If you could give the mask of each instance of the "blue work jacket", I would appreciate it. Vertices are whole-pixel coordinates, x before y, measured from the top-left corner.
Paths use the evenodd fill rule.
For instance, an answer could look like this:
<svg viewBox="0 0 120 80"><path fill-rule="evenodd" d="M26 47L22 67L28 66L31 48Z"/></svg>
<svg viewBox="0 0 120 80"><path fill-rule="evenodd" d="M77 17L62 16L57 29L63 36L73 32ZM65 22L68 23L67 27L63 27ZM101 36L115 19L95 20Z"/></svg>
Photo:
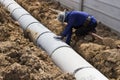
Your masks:
<svg viewBox="0 0 120 80"><path fill-rule="evenodd" d="M86 12L76 11L69 11L71 12L66 12L66 14L65 21L63 21L67 23L67 25L62 33L62 37L63 35L65 37L66 35L66 43L69 44L70 44L72 33L72 28L78 29L79 27L83 26L84 23L88 17L89 16L91 15L87 13ZM97 22L96 21L96 19L92 16L91 16L91 20L90 24Z"/></svg>

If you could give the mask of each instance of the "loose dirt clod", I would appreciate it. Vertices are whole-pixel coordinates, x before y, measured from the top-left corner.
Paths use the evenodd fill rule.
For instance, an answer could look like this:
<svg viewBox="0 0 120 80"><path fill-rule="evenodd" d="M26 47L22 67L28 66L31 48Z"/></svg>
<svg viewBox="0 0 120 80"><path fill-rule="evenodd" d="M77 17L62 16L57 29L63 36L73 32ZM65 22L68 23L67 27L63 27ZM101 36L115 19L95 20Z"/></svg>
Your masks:
<svg viewBox="0 0 120 80"><path fill-rule="evenodd" d="M100 38L99 42L100 41L105 45L111 47L111 48L116 47L115 42L115 40L111 38L105 37L105 38L98 35L94 33L91 33L91 35L98 38L99 40Z"/></svg>

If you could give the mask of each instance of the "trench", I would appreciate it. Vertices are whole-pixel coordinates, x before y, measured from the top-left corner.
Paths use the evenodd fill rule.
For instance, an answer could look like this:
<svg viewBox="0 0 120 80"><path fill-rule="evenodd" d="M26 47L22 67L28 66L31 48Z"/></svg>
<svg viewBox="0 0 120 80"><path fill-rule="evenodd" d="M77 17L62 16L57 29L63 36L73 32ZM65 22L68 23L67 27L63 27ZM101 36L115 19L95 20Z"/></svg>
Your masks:
<svg viewBox="0 0 120 80"><path fill-rule="evenodd" d="M98 43L100 42L96 40L96 41L93 42L88 44L89 45L85 44L89 41L85 41L84 43L82 42L83 44L79 44L81 43L80 41L76 46L76 48L78 48L77 50L79 50L79 48L81 49L80 52L82 51L84 54L79 54L83 56L94 65L104 73L108 73L107 72L106 70L109 70L107 71L111 73L109 74L105 74L111 78L120 78L118 77L114 77L117 76L113 74L120 74L116 72L117 68L119 71L119 55L116 53L119 53L119 50L115 50L118 48L114 47L105 46L101 43ZM105 37L109 37L109 36L116 40L118 40L117 36L111 33L107 28L104 30L103 31L105 34L102 34L102 31L100 31L99 27L98 29L98 34L99 34ZM49 23L53 25L54 27L53 26L53 31L57 30L55 29L54 28L56 28L56 26L54 26L55 24ZM46 19L44 23L44 19L43 22L43 23L47 25L47 24L46 20L47 21ZM109 65L112 64L115 66L111 66L111 69ZM101 69L102 66L103 68L103 65L106 69ZM107 59L103 56L108 56L108 59ZM59 28L58 27L58 31L55 32L59 32ZM92 63L95 61L96 59L96 63ZM90 47L95 47L94 49ZM104 28L104 26L102 27L101 25L100 29L101 27ZM117 41L116 44L119 44ZM32 11L30 8L31 12L32 14ZM53 21L54 23L55 21L55 20ZM49 25L48 23L48 28L49 26ZM88 49L85 48L87 47ZM113 60L116 59L118 60ZM25 4L24 2L23 4ZM57 24L57 20L56 22ZM83 48L83 52L82 50ZM101 57L102 55L102 59ZM47 2L46 3L47 5ZM104 54L106 55L103 55ZM116 63L118 64L115 64Z"/></svg>

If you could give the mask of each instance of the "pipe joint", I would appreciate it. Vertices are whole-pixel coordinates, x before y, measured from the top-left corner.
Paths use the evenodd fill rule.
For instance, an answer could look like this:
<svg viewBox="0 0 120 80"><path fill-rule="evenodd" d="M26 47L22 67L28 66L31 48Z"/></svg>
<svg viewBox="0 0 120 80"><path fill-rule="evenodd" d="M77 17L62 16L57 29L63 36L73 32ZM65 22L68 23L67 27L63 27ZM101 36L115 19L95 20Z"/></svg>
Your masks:
<svg viewBox="0 0 120 80"><path fill-rule="evenodd" d="M51 58L53 54L54 56L54 52L59 49L64 47L68 47L71 48L71 47L67 45L62 45L64 46L60 46L55 49L54 50L51 54L50 56Z"/></svg>
<svg viewBox="0 0 120 80"><path fill-rule="evenodd" d="M18 22L19 22L23 29L24 30L26 30L28 26L29 26L34 23L38 23L40 22L33 17L29 15L31 14L24 14L26 15L22 15L19 19Z"/></svg>
<svg viewBox="0 0 120 80"><path fill-rule="evenodd" d="M15 8L11 13L12 17L17 21L23 16L26 15L31 15L29 13L21 8Z"/></svg>
<svg viewBox="0 0 120 80"><path fill-rule="evenodd" d="M17 3L13 0L6 0L2 1L2 4L7 8L10 4L15 3Z"/></svg>
<svg viewBox="0 0 120 80"><path fill-rule="evenodd" d="M102 75L99 71L94 68L84 68L82 69L77 71L74 75L76 78L76 80L109 80L107 78Z"/></svg>
<svg viewBox="0 0 120 80"><path fill-rule="evenodd" d="M30 41L33 41L35 45L37 45L37 41L40 36L46 33L51 33L51 31L44 27L42 24L38 23L33 23L29 25L25 31L25 35L29 37Z"/></svg>
<svg viewBox="0 0 120 80"><path fill-rule="evenodd" d="M94 68L90 66L85 66L87 67L81 67L75 70L74 70L73 74L75 75L76 73L83 69L90 68Z"/></svg>
<svg viewBox="0 0 120 80"><path fill-rule="evenodd" d="M45 33L40 36L37 41L37 44L41 46L40 47L44 48L44 49L48 54L49 55L53 54L54 51L58 48L64 46L70 46L68 45L61 40L59 39L54 38L57 36L51 32L52 33Z"/></svg>

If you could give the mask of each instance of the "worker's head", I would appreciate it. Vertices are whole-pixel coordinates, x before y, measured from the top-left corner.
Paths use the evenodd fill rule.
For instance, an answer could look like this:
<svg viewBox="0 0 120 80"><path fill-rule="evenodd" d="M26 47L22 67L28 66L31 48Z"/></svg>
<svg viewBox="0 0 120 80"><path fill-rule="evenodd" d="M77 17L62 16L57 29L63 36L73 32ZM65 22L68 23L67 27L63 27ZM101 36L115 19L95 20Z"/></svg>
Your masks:
<svg viewBox="0 0 120 80"><path fill-rule="evenodd" d="M65 17L66 11L64 9L64 12L60 12L58 15L57 19L61 22L63 23L65 20L66 15Z"/></svg>

